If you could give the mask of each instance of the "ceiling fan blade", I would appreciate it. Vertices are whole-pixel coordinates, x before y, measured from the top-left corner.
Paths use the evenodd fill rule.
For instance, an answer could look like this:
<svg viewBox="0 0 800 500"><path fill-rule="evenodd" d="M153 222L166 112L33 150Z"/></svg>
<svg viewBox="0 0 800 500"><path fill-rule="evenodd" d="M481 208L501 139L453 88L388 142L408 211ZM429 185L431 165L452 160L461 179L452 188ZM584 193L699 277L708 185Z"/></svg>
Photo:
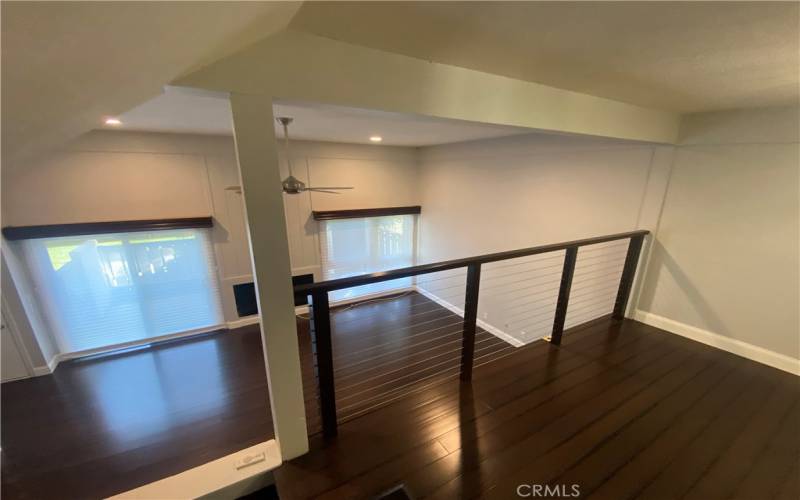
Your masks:
<svg viewBox="0 0 800 500"><path fill-rule="evenodd" d="M354 187L336 187L318 186L315 186L311 187L307 187L304 189L309 190L321 190L319 189L328 190L347 190L354 189Z"/></svg>
<svg viewBox="0 0 800 500"><path fill-rule="evenodd" d="M303 191L308 191L315 192L333 194L339 195L341 193L320 188L307 188Z"/></svg>

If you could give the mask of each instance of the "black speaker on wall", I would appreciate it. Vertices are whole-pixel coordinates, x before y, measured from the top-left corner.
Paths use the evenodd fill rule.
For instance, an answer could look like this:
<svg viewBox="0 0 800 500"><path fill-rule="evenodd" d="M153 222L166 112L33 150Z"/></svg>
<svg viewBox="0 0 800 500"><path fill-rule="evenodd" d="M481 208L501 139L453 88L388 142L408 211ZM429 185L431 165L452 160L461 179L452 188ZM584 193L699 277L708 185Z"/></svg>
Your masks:
<svg viewBox="0 0 800 500"><path fill-rule="evenodd" d="M233 290L238 316L243 317L258 314L258 310L254 284L253 282L233 285ZM314 281L313 274L305 274L292 277L293 285L313 283ZM296 294L294 298L295 306L308 305L308 297L304 295L300 295Z"/></svg>

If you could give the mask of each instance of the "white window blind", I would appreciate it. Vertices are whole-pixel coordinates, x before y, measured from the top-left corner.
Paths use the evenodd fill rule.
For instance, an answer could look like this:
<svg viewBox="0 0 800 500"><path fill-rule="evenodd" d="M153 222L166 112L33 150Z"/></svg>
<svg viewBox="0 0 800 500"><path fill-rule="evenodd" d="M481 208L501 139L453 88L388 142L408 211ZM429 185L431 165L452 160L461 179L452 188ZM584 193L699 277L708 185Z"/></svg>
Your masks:
<svg viewBox="0 0 800 500"><path fill-rule="evenodd" d="M39 296L61 352L66 353L102 348L222 324L222 317L212 249L206 230L182 229L26 240L23 244L26 257Z"/></svg>
<svg viewBox="0 0 800 500"><path fill-rule="evenodd" d="M414 236L416 217L412 215L389 216L321 221L321 253L323 273L326 280L353 276L411 266L414 262ZM411 277L331 292L330 297L332 301L339 301L411 286Z"/></svg>

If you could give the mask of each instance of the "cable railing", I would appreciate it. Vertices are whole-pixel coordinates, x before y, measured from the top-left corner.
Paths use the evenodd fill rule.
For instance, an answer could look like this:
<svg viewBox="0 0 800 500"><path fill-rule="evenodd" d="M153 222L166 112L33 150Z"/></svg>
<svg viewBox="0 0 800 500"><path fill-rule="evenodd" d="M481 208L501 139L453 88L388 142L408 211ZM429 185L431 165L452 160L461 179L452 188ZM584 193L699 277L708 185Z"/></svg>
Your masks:
<svg viewBox="0 0 800 500"><path fill-rule="evenodd" d="M408 393L414 387L423 388L446 377L470 381L474 367L509 354L515 348L540 337L560 346L563 330L610 313L614 319L623 319L646 231L634 231L415 266L295 286L295 293L312 296L311 328L319 397L319 407L323 436L337 435L337 396L341 411L351 418ZM334 291L409 277L414 278L414 292L419 294L418 299L404 297L409 291L399 293L397 314L391 307L373 313L337 308L332 312L328 294ZM344 346L343 352L334 352L332 326L340 336L335 339ZM479 298L483 301L479 319ZM368 338L359 338L364 332L369 332ZM413 377L408 374L410 370L417 370ZM341 383L339 395L335 389Z"/></svg>

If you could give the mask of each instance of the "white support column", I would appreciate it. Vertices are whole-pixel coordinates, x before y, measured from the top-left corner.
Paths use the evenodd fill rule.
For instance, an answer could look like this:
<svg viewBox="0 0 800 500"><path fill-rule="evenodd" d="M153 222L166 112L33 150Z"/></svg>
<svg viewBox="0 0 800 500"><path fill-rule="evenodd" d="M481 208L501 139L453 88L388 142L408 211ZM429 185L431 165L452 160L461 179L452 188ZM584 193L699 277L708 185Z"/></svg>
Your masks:
<svg viewBox="0 0 800 500"><path fill-rule="evenodd" d="M267 96L230 94L237 157L243 191L250 246L260 317L260 322L275 435L284 461L308 452L308 442L299 352L295 321L289 250L280 175L271 98Z"/></svg>

